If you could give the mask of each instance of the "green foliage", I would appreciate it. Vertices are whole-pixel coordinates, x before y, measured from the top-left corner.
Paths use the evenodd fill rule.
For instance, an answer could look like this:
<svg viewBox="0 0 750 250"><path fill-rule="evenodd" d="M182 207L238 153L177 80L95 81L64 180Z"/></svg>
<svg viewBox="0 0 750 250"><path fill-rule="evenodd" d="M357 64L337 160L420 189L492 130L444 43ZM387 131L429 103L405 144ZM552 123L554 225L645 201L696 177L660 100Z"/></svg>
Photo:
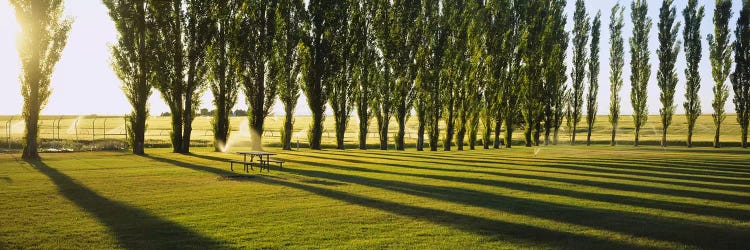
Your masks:
<svg viewBox="0 0 750 250"><path fill-rule="evenodd" d="M685 109L688 122L688 134L687 143L688 147L692 147L692 141L693 131L697 120L701 113L700 99L698 93L700 89L701 77L698 69L702 54L702 50L700 30L700 25L704 16L704 10L703 6L697 8L697 0L689 0L688 5L683 11L683 15L685 19L685 28L683 34L683 38L685 46L686 66L685 72L686 78L686 101L683 105Z"/></svg>
<svg viewBox="0 0 750 250"><path fill-rule="evenodd" d="M735 105L735 109L737 116L737 121L740 126L741 140L741 144L743 148L747 148L748 144L747 140L748 134L748 125L750 125L750 2L744 1L740 12L735 31L735 40L734 53L735 69L730 77L734 93L734 97L733 101Z"/></svg>
<svg viewBox="0 0 750 250"><path fill-rule="evenodd" d="M647 98L648 90L647 88L649 79L651 75L651 65L649 62L650 53L648 47L649 33L652 27L652 20L647 16L648 8L648 3L644 0L635 0L631 5L631 17L633 24L633 30L632 35L629 41L631 58L631 74L630 78L631 82L631 103L633 107L633 118L635 130L635 146L639 145L640 130L647 121L648 117Z"/></svg>
<svg viewBox="0 0 750 250"><path fill-rule="evenodd" d="M240 4L233 0L224 0L222 1L215 1L211 8L211 19L213 22L211 28L214 35L207 52L209 70L208 79L209 85L214 99L212 101L216 109L213 116L212 123L212 128L214 136L214 149L218 152L224 150L231 131L230 119L229 118L232 113L232 109L237 102L239 84L237 74L238 61L237 54L232 50L238 46L236 37L237 32L236 17Z"/></svg>
<svg viewBox="0 0 750 250"><path fill-rule="evenodd" d="M152 93L152 87L148 82L150 54L150 50L147 46L147 27L149 20L147 20L147 6L145 0L103 0L119 34L118 42L110 47L112 58L112 66L113 70L122 83L121 87L133 110L127 117L127 126L128 142L134 154L144 155L146 120L149 115L148 106L148 100Z"/></svg>
<svg viewBox="0 0 750 250"><path fill-rule="evenodd" d="M591 136L594 123L595 123L597 111L597 100L599 85L598 81L600 69L599 54L599 49L601 26L601 13L598 11L592 22L591 31L592 32L591 37L589 69L589 85L587 97L587 128L588 132L587 137L587 145L591 145Z"/></svg>
<svg viewBox="0 0 750 250"><path fill-rule="evenodd" d="M300 77L302 60L299 57L299 52L304 45L300 40L303 35L303 23L305 16L304 3L300 0L284 0L278 2L276 8L274 17L275 23L272 58L269 65L270 76L269 79L272 85L277 85L279 98L284 106L285 115L284 126L281 131L282 139L282 149L291 150L291 139L293 131L294 113L300 94L300 83L297 79Z"/></svg>
<svg viewBox="0 0 750 250"><path fill-rule="evenodd" d="M714 147L720 147L720 134L721 126L726 117L725 104L729 95L729 90L726 82L728 77L731 72L732 60L732 49L734 45L730 40L731 39L728 25L732 15L732 2L729 0L716 0L716 2L713 16L714 34L707 35L707 40L709 47L709 57L711 61L713 79L715 83L713 90L714 98L712 104L714 112L712 116L716 130L714 141Z"/></svg>
<svg viewBox="0 0 750 250"><path fill-rule="evenodd" d="M10 4L14 7L16 18L21 27L17 39L17 48L21 67L19 79L21 83L21 94L24 100L22 115L25 121L25 138L22 158L27 159L39 159L38 148L38 135L39 113L47 104L51 91L51 78L55 66L60 59L63 50L66 45L73 20L69 17L62 17L64 7L63 0L40 1L36 0L11 0Z"/></svg>
<svg viewBox="0 0 750 250"><path fill-rule="evenodd" d="M417 69L415 81L415 85L417 92L416 105L418 120L422 121L417 135L421 138L425 129L427 130L430 148L431 151L436 151L438 146L439 136L439 124L443 111L441 99L442 85L440 74L443 65L443 61L447 30L443 17L440 12L438 2L430 0L422 0L422 6L420 14L417 20L417 33L421 41L417 51L416 57ZM423 139L417 141L417 150L423 149Z"/></svg>
<svg viewBox="0 0 750 250"><path fill-rule="evenodd" d="M583 0L576 0L574 16L574 26L572 31L573 37L573 59L572 57L573 68L571 75L573 96L572 97L572 104L573 109L572 118L573 127L571 144L575 144L575 138L577 126L580 121L582 113L582 108L584 103L583 98L584 89L585 89L584 83L586 76L586 67L589 63L589 59L587 54L586 47L591 29L590 18L586 12L585 5Z"/></svg>
<svg viewBox="0 0 750 250"><path fill-rule="evenodd" d="M542 38L544 45L543 69L544 71L544 93L543 97L544 113L545 145L550 144L550 132L555 131L553 144L557 143L558 131L561 125L565 110L563 101L565 92L567 89L567 77L566 52L568 45L568 38L569 34L565 30L565 25L567 21L567 17L563 11L566 1L564 0L556 0L551 3L550 9L551 13L547 19L545 30Z"/></svg>
<svg viewBox="0 0 750 250"><path fill-rule="evenodd" d="M619 122L621 101L620 92L623 83L624 51L624 42L622 36L622 31L624 24L623 20L625 7L621 6L619 2L612 8L611 12L609 28L610 32L610 52L610 75L609 79L610 83L610 104L609 121L612 127L612 133L611 144L613 147L616 143L616 134Z"/></svg>
<svg viewBox="0 0 750 250"><path fill-rule="evenodd" d="M672 122L672 118L675 111L674 98L676 86L678 80L675 65L678 53L680 48L680 44L677 40L680 23L675 23L676 8L674 7L673 0L664 0L660 9L659 21L658 25L659 33L659 47L657 50L657 54L659 61L659 65L657 73L657 80L660 91L660 100L662 104L660 111L662 127L662 137L661 146L667 147L667 131Z"/></svg>

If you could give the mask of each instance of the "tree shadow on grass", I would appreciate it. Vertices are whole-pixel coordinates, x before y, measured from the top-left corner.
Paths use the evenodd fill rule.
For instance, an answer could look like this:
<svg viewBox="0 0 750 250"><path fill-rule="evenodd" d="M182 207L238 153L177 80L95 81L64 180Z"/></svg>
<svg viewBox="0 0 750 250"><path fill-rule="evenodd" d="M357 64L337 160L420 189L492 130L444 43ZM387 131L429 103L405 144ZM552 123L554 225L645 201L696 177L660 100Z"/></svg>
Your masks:
<svg viewBox="0 0 750 250"><path fill-rule="evenodd" d="M260 175L250 180L257 182L294 188L325 197L346 202L352 204L376 209L386 212L396 214L455 228L460 230L494 238L498 240L504 240L519 241L527 244L540 245L557 248L578 249L586 249L599 248L603 246L620 249L641 248L647 249L651 247L637 246L631 244L566 232L562 232L528 225L462 214L441 210L414 206L371 198L349 193L286 180L275 176ZM155 156L145 156L151 159L184 168L225 176L235 174L229 171ZM347 182L346 179L339 180L328 178L322 178L323 185L333 182L338 183ZM322 177L312 175L308 177ZM284 171L290 171L286 167Z"/></svg>
<svg viewBox="0 0 750 250"><path fill-rule="evenodd" d="M226 248L222 243L209 238L181 225L158 217L142 209L109 199L78 183L70 177L40 161L29 161L28 163L52 180L62 195L85 211L91 214L107 227L114 236L121 247L128 249L173 249L194 248L217 249Z"/></svg>
<svg viewBox="0 0 750 250"><path fill-rule="evenodd" d="M352 166L334 165L325 165L325 167L349 171L353 171L383 174L390 174L404 176L425 178L463 183L467 183L544 194L565 196L567 197L635 206L673 211L740 220L750 220L750 210L739 209L666 201L643 198L621 195L596 193L569 190L530 184L497 180L464 177L445 175L440 175L407 173L385 170ZM497 176L516 178L526 180L536 179L546 181L553 181L567 183L575 179L561 178L522 174L502 173L498 173L490 172ZM316 156L316 158L323 159L344 161L355 164L373 164L373 163L359 160L343 158L335 158ZM397 164L391 164L377 163L384 166L389 166L403 168L409 168L413 166Z"/></svg>
<svg viewBox="0 0 750 250"><path fill-rule="evenodd" d="M472 170L460 170L459 172L475 172L479 173L505 177L524 178L560 182L579 185L592 186L617 190L637 192L694 198L745 204L750 203L750 196L745 196L721 193L666 188L635 185L609 182L596 181L584 179L570 179L547 176L507 173ZM534 166L538 166L592 172L598 172L620 174L635 174L635 173L616 170L603 169L587 166L577 166L570 164L549 164L545 163L541 164L513 163L517 165ZM398 167L431 170L445 171L445 168L435 168L397 164L374 163L359 160L347 159L343 157L335 158L326 157L321 155L314 156L322 159L339 160L348 161L353 163L389 165ZM689 184L682 183L678 185L694 187L701 186L701 183ZM670 176L672 177L662 176L664 178L679 179L683 176ZM478 168L490 168L497 169L500 167L490 167L472 166ZM436 164L447 164L444 162L425 162ZM589 163L589 165L596 166L600 166L596 163ZM717 187L710 185L703 185L709 188ZM649 180L640 180L648 182L660 182ZM647 172L642 175L651 176ZM468 165L458 165L461 166L466 166L473 167ZM618 178L616 177L604 177L607 178ZM533 169L527 171L538 171ZM576 173L565 173L568 174L578 174ZM526 169L516 169L526 171ZM738 191L736 190L730 189L730 191Z"/></svg>
<svg viewBox="0 0 750 250"><path fill-rule="evenodd" d="M519 214L605 230L609 230L635 236L680 243L701 248L725 248L742 249L750 247L750 242L746 241L750 234L745 228L738 228L721 225L661 217L639 213L618 211L589 207L582 207L538 200L534 200L454 187L441 187L391 180L384 180L355 175L351 175L312 170L293 168L289 168L284 171L304 176L320 178L378 188L422 197ZM297 161L296 163L305 164L317 167L328 167L336 165Z"/></svg>
<svg viewBox="0 0 750 250"><path fill-rule="evenodd" d="M740 192L750 192L750 186L746 187L738 186L730 186L718 184L691 182L689 183L677 181L664 180L643 178L633 173L624 176L620 174L614 175L608 173L600 174L595 173L596 169L590 170L586 173L545 170L537 168L515 168L495 166L474 165L474 163L460 163L461 168L442 168L410 165L394 164L389 164L381 163L379 158L372 155L356 154L354 155L348 154L325 152L328 154L349 157L355 156L361 159L373 159L372 163L363 161L354 163L361 163L387 165L406 168L446 172L483 174L488 175L501 176L505 176L504 174L496 171L487 171L490 170L513 171L521 171L539 173L573 175L585 177L602 178L630 181L657 183L677 186L729 191ZM411 162L446 165L445 161L428 160L420 159L409 159L410 156L402 156L397 159L409 160ZM509 164L498 161L497 164ZM526 164L520 164L518 165L529 166Z"/></svg>

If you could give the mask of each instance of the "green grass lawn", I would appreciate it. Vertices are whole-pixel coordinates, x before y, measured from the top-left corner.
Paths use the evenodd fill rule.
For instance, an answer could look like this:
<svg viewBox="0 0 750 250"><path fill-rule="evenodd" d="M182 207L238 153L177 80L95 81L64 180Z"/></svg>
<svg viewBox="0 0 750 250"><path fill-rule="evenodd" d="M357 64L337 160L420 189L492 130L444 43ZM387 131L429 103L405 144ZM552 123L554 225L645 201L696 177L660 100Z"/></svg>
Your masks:
<svg viewBox="0 0 750 250"><path fill-rule="evenodd" d="M171 154L167 149L151 149L145 157L118 152L43 154L44 161L24 162L15 154L0 154L0 249L33 248L45 249L54 248L94 249L109 248L387 248L507 249L530 248L668 248L749 249L750 243L750 154L740 149L685 148L581 146L548 147L452 152L307 150L284 152L268 148L287 162L284 169L272 168L270 173L230 171L226 159L242 159L238 155L208 152L207 148L197 148L192 155Z"/></svg>

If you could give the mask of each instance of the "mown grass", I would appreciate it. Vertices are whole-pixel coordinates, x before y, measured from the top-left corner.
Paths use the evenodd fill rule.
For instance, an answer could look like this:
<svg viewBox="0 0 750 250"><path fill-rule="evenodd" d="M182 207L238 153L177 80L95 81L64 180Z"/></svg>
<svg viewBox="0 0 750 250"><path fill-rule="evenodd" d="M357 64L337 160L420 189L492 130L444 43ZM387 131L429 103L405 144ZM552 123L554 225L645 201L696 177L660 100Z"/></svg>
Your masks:
<svg viewBox="0 0 750 250"><path fill-rule="evenodd" d="M457 152L371 151L279 151L269 148L287 162L284 169L272 168L270 173L243 173L230 171L226 159L241 159L238 155L211 152L202 148L189 155L172 154L166 149L153 149L144 157L118 152L44 154L42 161L24 162L15 154L0 155L0 249L33 248L130 248L387 248L508 249L529 248L600 249L604 248L749 249L750 242L750 155L740 149L699 149L643 147L558 146Z"/></svg>

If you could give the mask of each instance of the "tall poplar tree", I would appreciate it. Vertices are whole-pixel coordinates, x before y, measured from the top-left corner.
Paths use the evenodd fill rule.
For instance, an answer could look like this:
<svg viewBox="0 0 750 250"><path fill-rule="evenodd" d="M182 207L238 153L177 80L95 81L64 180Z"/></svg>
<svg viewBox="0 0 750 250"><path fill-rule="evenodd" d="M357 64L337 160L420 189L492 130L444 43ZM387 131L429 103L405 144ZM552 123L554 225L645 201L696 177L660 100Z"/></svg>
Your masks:
<svg viewBox="0 0 750 250"><path fill-rule="evenodd" d="M648 8L647 0L635 0L631 5L631 17L633 24L633 30L632 35L629 41L631 56L631 74L630 78L631 82L631 103L633 107L633 118L635 130L635 136L634 145L639 146L640 131L647 121L648 117L647 98L648 88L647 90L648 83L651 73L651 64L649 63L650 53L648 47L649 33L652 27L652 20L647 16Z"/></svg>
<svg viewBox="0 0 750 250"><path fill-rule="evenodd" d="M553 144L556 144L557 137L564 113L563 95L567 89L567 66L565 62L566 52L568 45L568 34L565 30L565 26L567 18L564 12L565 0L556 0L548 3L550 12L547 22L543 38L544 48L545 53L543 58L544 72L544 94L543 98L544 108L544 125L545 137L544 141L545 145L549 145L551 139L550 137L553 131L554 140Z"/></svg>
<svg viewBox="0 0 750 250"><path fill-rule="evenodd" d="M238 51L239 55L239 79L244 91L248 110L248 118L250 129L250 141L252 150L260 150L262 146L262 138L264 130L264 122L269 113L276 99L278 87L277 82L272 80L270 76L274 74L270 65L273 58L273 47L276 25L276 1L251 0L253 1L246 1L240 11L238 39L243 39L250 42L239 43Z"/></svg>
<svg viewBox="0 0 750 250"><path fill-rule="evenodd" d="M591 37L589 69L589 85L587 97L587 145L591 145L591 136L593 127L596 120L597 110L597 101L599 85L598 81L600 69L599 50L601 19L601 12L598 11L592 22L591 31L592 32Z"/></svg>
<svg viewBox="0 0 750 250"><path fill-rule="evenodd" d="M214 98L213 102L215 110L211 124L213 129L214 139L214 150L218 152L226 149L226 144L231 131L230 116L237 101L238 91L239 87L236 74L237 64L236 53L232 50L236 45L236 33L235 16L240 3L233 0L221 0L212 5L211 13L213 22L212 26L214 37L208 51L208 62L210 70L208 78L210 88Z"/></svg>
<svg viewBox="0 0 750 250"><path fill-rule="evenodd" d="M624 42L622 36L622 30L624 25L623 14L625 7L620 5L619 2L612 8L611 12L609 28L610 32L610 47L609 51L610 55L610 75L609 79L610 83L610 108L609 121L612 127L611 140L610 146L616 146L616 134L618 127L620 112L621 98L619 93L622 87L623 82L624 52Z"/></svg>
<svg viewBox="0 0 750 250"><path fill-rule="evenodd" d="M571 73L572 87L573 94L571 102L572 101L573 112L571 117L573 126L571 144L575 144L577 126L581 118L583 102L584 83L586 76L586 67L589 60L587 55L586 46L587 45L591 28L590 20L586 12L585 5L583 0L576 0L574 16L573 39L573 69Z"/></svg>
<svg viewBox="0 0 750 250"><path fill-rule="evenodd" d="M444 107L444 112L443 116L446 126L446 133L443 145L445 151L450 151L457 133L456 129L460 130L464 123L460 119L461 114L460 110L465 96L465 88L464 84L468 73L469 66L467 48L467 24L465 16L466 2L461 0L448 0L443 2L448 33L445 55L445 59L441 74L442 90L441 97Z"/></svg>
<svg viewBox="0 0 750 250"><path fill-rule="evenodd" d="M734 93L734 97L733 101L735 105L735 109L737 116L737 121L740 126L741 140L741 145L744 149L748 147L747 136L748 138L748 125L750 125L750 1L744 1L740 11L735 30L735 41L734 52L735 69L730 77Z"/></svg>
<svg viewBox="0 0 750 250"><path fill-rule="evenodd" d="M376 62L378 59L375 47L373 30L374 0L366 0L362 2L364 23L358 35L362 37L363 47L359 57L356 65L354 78L357 82L354 90L356 111L358 116L359 124L359 149L363 150L367 148L367 137L369 130L369 124L372 119L373 112L376 108L376 103L375 99L376 93L375 89L377 77L379 73Z"/></svg>
<svg viewBox="0 0 750 250"><path fill-rule="evenodd" d="M686 80L686 101L683 105L685 109L688 125L687 146L692 148L692 138L695 125L697 120L701 113L700 98L698 94L700 89L701 79L699 69L699 64L702 57L702 50L700 29L700 25L704 16L704 10L703 6L697 8L697 0L689 0L687 6L682 12L685 19L685 27L683 33L684 47L687 66L685 70Z"/></svg>
<svg viewBox="0 0 750 250"><path fill-rule="evenodd" d="M55 65L59 60L62 52L67 43L68 35L73 21L70 17L63 18L64 0L41 1L37 0L10 0L11 5L15 8L16 18L21 28L17 40L17 46L21 67L21 74L19 78L21 83L21 93L24 99L23 110L22 114L25 121L25 140L22 158L27 160L38 159L39 113L46 106L51 92L51 78Z"/></svg>
<svg viewBox="0 0 750 250"><path fill-rule="evenodd" d="M658 25L659 31L659 47L657 50L657 54L659 61L657 76L658 85L660 89L660 100L662 104L660 111L662 127L662 136L661 143L662 147L667 147L667 136L668 128L671 124L675 108L674 101L675 90L678 80L675 65L680 46L677 40L680 24L679 22L675 23L676 8L674 6L673 0L663 0L660 10L659 21Z"/></svg>
<svg viewBox="0 0 750 250"><path fill-rule="evenodd" d="M502 84L503 80L508 74L507 70L508 60L505 44L511 29L509 22L511 17L511 0L504 0L502 1L489 1L487 5L488 10L486 47L489 58L489 81L485 87L484 96L485 108L483 113L484 117L483 121L485 128L483 138L485 150L489 148L493 130L494 130L493 148L499 148L500 144L500 131L502 127L502 107L503 91Z"/></svg>
<svg viewBox="0 0 750 250"><path fill-rule="evenodd" d="M300 0L282 0L277 3L275 14L275 24L272 59L269 66L271 75L269 80L275 82L271 84L278 86L278 92L279 98L283 105L285 114L284 123L281 133L281 142L283 150L291 150L291 142L293 133L294 119L294 113L300 94L300 83L298 80L300 74L301 66L300 51L304 45L300 44L300 38L303 34L303 25L305 18L304 3Z"/></svg>
<svg viewBox="0 0 750 250"><path fill-rule="evenodd" d="M512 148L513 133L517 125L520 114L519 106L521 97L519 81L522 79L522 47L519 45L524 43L524 25L523 21L526 17L527 1L513 1L508 13L509 23L514 25L509 25L510 28L502 47L501 56L508 59L507 73L500 81L500 102L500 115L503 120L504 129L503 142L505 148Z"/></svg>
<svg viewBox="0 0 750 250"><path fill-rule="evenodd" d="M332 50L334 55L328 63L328 67L332 68L336 75L329 86L330 93L328 102L333 111L335 123L335 129L337 149L344 149L344 138L350 117L351 112L354 108L355 94L356 83L354 79L354 70L358 67L357 63L364 46L364 37L360 36L360 29L364 28L364 14L358 2L354 1L343 1L347 4L342 6L343 10L339 10L346 13L341 20L341 25L331 31Z"/></svg>
<svg viewBox="0 0 750 250"><path fill-rule="evenodd" d="M442 64L443 50L445 38L444 26L441 19L438 2L430 0L422 0L421 12L417 24L419 38L422 42L418 49L416 57L417 67L417 73L415 83L417 90L417 97L416 110L419 123L417 134L417 150L421 151L424 147L424 133L427 132L429 145L431 151L437 151L439 140L439 124L442 112L442 103L440 102L441 84L439 75Z"/></svg>
<svg viewBox="0 0 750 250"><path fill-rule="evenodd" d="M309 54L304 57L309 56L308 65L304 65L303 75L304 82L302 89L307 98L309 107L311 111L313 120L308 133L311 149L321 150L321 141L322 137L325 106L330 91L329 86L335 79L337 71L329 63L335 60L335 53L333 49L335 37L333 37L335 30L340 29L345 25L343 21L346 14L345 1L323 0L310 0L308 6L309 23L304 24L311 29L303 39L306 47L309 48Z"/></svg>
<svg viewBox="0 0 750 250"><path fill-rule="evenodd" d="M112 19L119 34L118 42L110 47L112 55L112 68L122 83L122 89L134 110L127 117L127 126L128 141L134 154L141 155L145 154L144 150L146 121L149 115L148 106L148 99L152 92L152 88L148 81L150 54L147 45L147 5L145 0L103 0L104 4L108 9L110 18Z"/></svg>
<svg viewBox="0 0 750 250"><path fill-rule="evenodd" d="M731 37L728 25L732 15L732 2L729 0L716 0L713 18L714 30L713 34L707 34L707 40L709 47L709 55L712 67L712 74L715 84L713 88L714 98L712 104L714 111L712 117L716 128L713 143L714 147L718 148L721 146L720 141L720 136L721 126L726 117L725 111L724 107L729 95L729 91L726 82L728 77L731 72L733 43L730 41Z"/></svg>
<svg viewBox="0 0 750 250"><path fill-rule="evenodd" d="M213 23L211 19L211 3L207 1L193 0L184 1L180 0L154 1L149 5L154 17L153 31L154 40L152 45L154 49L151 80L155 88L161 92L162 97L170 108L172 119L172 130L170 135L174 153L189 153L192 124L199 104L201 93L205 90L208 80L208 62L207 51L213 37L211 30Z"/></svg>

